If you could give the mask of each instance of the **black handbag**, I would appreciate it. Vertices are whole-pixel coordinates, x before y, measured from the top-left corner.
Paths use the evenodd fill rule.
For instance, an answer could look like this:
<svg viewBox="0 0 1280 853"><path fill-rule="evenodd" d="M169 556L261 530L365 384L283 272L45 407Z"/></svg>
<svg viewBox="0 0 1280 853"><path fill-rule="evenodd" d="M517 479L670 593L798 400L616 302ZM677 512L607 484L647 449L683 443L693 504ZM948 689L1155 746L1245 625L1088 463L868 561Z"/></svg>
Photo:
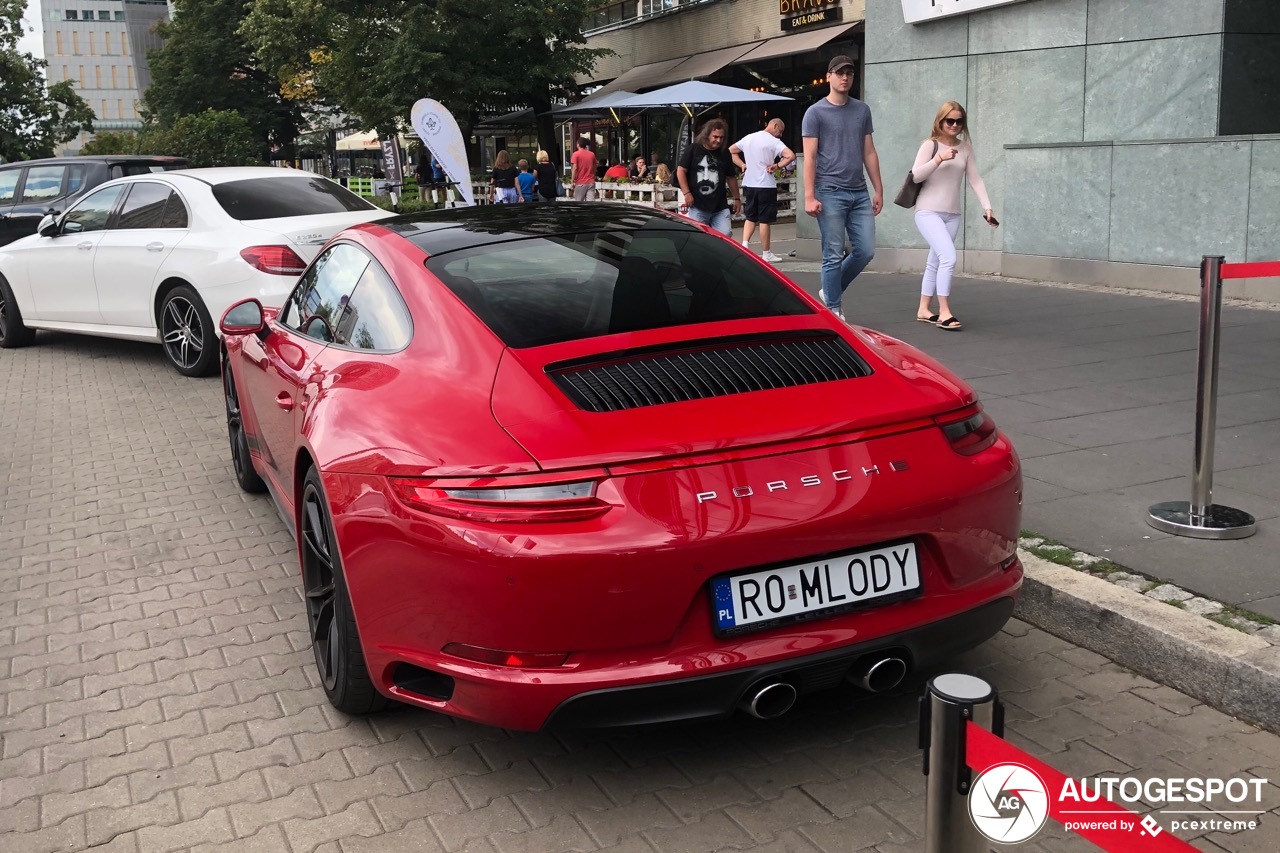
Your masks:
<svg viewBox="0 0 1280 853"><path fill-rule="evenodd" d="M915 206L923 183L916 182L912 171L909 171L899 191L893 200L896 205L909 209ZM936 156L939 146L938 140L933 139L934 147L931 157Z"/></svg>

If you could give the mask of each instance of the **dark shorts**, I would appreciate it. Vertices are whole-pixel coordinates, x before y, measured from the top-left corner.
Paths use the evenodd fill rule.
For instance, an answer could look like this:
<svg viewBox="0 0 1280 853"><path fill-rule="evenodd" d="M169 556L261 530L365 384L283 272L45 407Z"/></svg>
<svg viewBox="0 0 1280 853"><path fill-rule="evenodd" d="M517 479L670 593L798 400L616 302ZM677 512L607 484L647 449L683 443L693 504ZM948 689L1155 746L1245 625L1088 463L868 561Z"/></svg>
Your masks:
<svg viewBox="0 0 1280 853"><path fill-rule="evenodd" d="M743 187L744 201L744 216L746 220L759 224L773 224L777 218L777 203L778 193L776 188Z"/></svg>

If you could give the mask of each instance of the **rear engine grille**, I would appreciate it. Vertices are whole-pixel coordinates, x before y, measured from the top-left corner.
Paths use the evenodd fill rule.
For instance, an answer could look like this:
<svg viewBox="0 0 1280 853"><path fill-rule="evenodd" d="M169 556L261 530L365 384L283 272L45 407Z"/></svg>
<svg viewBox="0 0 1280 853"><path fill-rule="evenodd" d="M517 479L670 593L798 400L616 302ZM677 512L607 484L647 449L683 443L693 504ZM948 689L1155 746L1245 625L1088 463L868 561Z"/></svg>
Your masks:
<svg viewBox="0 0 1280 853"><path fill-rule="evenodd" d="M547 374L581 409L594 412L609 412L727 395L869 376L870 368L848 343L835 335L822 334L776 340L723 341L682 344L680 349L615 354L586 363L548 365Z"/></svg>

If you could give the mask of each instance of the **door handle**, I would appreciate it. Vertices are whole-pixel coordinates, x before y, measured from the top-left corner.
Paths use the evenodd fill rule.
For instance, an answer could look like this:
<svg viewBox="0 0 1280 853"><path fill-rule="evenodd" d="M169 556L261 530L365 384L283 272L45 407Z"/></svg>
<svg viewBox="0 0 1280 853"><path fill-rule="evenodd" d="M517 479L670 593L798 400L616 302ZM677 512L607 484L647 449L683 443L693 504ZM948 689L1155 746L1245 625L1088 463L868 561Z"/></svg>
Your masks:
<svg viewBox="0 0 1280 853"><path fill-rule="evenodd" d="M157 241L146 244L145 249L150 252L159 252L163 250L164 246L162 242Z"/></svg>
<svg viewBox="0 0 1280 853"><path fill-rule="evenodd" d="M281 392L277 396L275 400L277 406L286 412L292 410L294 406L294 401L292 397L285 392Z"/></svg>
<svg viewBox="0 0 1280 853"><path fill-rule="evenodd" d="M94 244L90 241L85 241L77 244L77 249L82 250L89 250L93 248Z"/></svg>

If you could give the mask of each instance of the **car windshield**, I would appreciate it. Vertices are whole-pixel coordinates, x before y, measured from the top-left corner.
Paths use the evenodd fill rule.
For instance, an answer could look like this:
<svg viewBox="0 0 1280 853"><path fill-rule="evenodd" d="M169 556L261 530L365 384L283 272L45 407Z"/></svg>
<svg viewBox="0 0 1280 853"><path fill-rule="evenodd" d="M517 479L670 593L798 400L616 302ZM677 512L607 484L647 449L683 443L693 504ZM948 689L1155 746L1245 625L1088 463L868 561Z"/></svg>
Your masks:
<svg viewBox="0 0 1280 853"><path fill-rule="evenodd" d="M723 320L813 313L811 307L770 270L728 242L692 228L664 228L658 223L633 230L602 231L521 239L447 252L430 257L425 265L509 346L523 348L623 332Z"/></svg>
<svg viewBox="0 0 1280 853"><path fill-rule="evenodd" d="M234 181L214 185L211 192L228 215L237 220L257 220L306 215L376 210L375 206L337 184L322 177L287 177L283 176Z"/></svg>

